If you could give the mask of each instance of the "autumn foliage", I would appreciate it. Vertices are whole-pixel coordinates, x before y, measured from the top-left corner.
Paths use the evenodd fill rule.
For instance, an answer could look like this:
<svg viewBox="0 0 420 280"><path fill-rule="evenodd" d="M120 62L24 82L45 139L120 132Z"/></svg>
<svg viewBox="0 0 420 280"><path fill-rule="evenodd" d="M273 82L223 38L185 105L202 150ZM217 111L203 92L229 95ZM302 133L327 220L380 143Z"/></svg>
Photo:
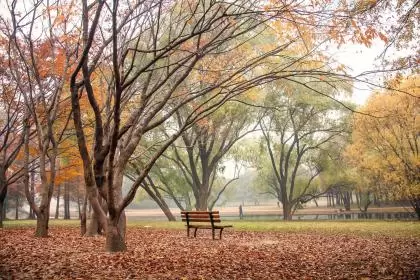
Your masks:
<svg viewBox="0 0 420 280"><path fill-rule="evenodd" d="M349 162L365 177L376 192L395 199L407 199L411 201L415 210L419 215L420 187L420 145L419 140L420 122L419 115L420 105L419 76L414 76L391 81L397 90L378 92L373 95L362 109L363 114L355 115L353 127L352 143L347 149L346 155Z"/></svg>

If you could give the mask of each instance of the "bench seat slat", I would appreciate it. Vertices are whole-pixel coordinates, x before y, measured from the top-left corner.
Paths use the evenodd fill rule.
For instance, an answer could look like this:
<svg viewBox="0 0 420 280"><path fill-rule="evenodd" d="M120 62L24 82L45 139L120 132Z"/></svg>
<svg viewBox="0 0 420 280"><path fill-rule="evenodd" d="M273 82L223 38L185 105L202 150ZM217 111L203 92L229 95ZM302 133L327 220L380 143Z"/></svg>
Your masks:
<svg viewBox="0 0 420 280"><path fill-rule="evenodd" d="M190 224L189 227L192 228L199 228L212 229L212 226L210 225L194 224ZM232 225L215 225L214 227L215 229L219 229L228 227L232 227Z"/></svg>
<svg viewBox="0 0 420 280"><path fill-rule="evenodd" d="M181 211L181 214L185 214L188 213L189 215L192 214L207 214L208 217L209 213L215 214L219 214L219 211Z"/></svg>
<svg viewBox="0 0 420 280"><path fill-rule="evenodd" d="M189 218L188 221L191 222L205 222L210 223L210 219L208 217L207 219L203 218ZM213 221L215 223L219 223L222 221L219 219L214 218ZM186 217L185 220L183 217L182 221L185 222L187 221Z"/></svg>

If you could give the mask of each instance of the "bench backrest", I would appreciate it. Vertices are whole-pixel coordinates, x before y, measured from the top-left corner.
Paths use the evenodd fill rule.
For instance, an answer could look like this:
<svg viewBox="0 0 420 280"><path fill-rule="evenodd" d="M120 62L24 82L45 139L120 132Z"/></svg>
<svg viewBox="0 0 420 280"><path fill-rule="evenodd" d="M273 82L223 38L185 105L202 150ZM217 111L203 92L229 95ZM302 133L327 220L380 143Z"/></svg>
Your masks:
<svg viewBox="0 0 420 280"><path fill-rule="evenodd" d="M181 217L183 222L187 222L187 226L190 222L196 222L209 223L213 224L214 223L220 223L221 221L219 211L181 211Z"/></svg>

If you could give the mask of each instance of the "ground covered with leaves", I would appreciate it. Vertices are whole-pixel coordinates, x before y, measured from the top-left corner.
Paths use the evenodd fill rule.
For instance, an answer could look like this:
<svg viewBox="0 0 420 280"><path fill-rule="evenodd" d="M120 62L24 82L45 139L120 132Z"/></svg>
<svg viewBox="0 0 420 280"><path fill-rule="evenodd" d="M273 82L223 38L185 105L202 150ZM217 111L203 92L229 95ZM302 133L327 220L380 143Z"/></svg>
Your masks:
<svg viewBox="0 0 420 280"><path fill-rule="evenodd" d="M127 234L128 251L124 253L110 254L103 251L104 237L80 238L77 228L51 228L51 237L42 239L33 237L33 228L7 229L0 229L0 279L230 279L419 279L420 275L420 239L407 237L364 237L344 234L334 235L310 233L248 232L244 231L226 230L222 240L211 240L211 230L200 231L197 238L186 238L186 231L143 228L129 228Z"/></svg>

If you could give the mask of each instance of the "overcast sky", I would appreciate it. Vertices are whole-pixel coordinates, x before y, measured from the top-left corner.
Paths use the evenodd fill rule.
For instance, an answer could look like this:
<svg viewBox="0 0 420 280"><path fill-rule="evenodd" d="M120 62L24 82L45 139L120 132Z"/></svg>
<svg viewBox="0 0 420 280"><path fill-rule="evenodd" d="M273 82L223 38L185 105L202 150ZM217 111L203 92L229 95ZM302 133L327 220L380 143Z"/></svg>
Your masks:
<svg viewBox="0 0 420 280"><path fill-rule="evenodd" d="M362 45L348 44L343 46L331 53L333 57L351 69L350 74L354 76L365 72L374 70L376 62L375 59L380 55L384 48L384 45L382 41L377 39L373 42L372 46L368 48ZM374 88L362 82L355 82L353 92L352 101L360 105L365 103ZM383 75L381 74L377 74L375 75L364 76L364 79L369 79L370 82L377 83L381 83Z"/></svg>

